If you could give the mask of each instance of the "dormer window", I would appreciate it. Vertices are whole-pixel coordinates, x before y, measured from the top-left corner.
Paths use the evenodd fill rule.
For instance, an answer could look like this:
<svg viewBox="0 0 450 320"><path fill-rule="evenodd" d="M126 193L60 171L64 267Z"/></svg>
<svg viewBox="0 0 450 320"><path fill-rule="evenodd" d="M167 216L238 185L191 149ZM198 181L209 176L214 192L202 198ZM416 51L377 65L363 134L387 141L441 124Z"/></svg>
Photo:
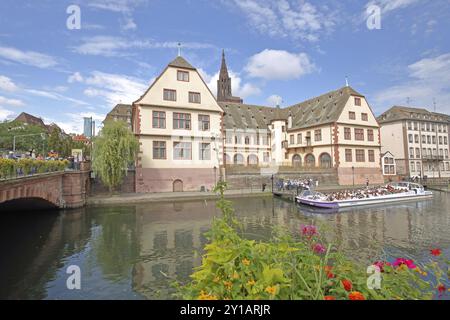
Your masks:
<svg viewBox="0 0 450 320"><path fill-rule="evenodd" d="M177 80L180 81L189 82L189 72L185 71L182 71L178 70L177 73Z"/></svg>

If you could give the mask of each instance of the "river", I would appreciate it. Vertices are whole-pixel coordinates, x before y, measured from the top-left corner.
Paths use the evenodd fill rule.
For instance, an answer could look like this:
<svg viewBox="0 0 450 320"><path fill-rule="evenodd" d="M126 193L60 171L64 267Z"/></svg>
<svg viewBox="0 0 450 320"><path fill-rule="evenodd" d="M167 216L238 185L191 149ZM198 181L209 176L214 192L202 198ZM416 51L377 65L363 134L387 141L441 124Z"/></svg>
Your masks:
<svg viewBox="0 0 450 320"><path fill-rule="evenodd" d="M5 299L171 299L173 291L171 284L174 280L186 281L194 266L201 262L201 250L206 242L204 234L209 228L213 216L220 214L213 200L166 203L88 207L71 211L19 213L1 213L0 236L1 257L0 268L0 298ZM351 258L367 264L381 257L408 256L418 260L426 259L430 248L439 247L450 258L450 194L436 192L432 200L350 210L338 213L318 214L285 200L268 197L240 198L232 200L239 218L244 224L247 237L259 239L270 237L273 226L282 225L297 233L302 224L318 224L327 239L335 242ZM81 271L81 290L68 290L66 284L69 275L66 271L70 265L79 266Z"/></svg>

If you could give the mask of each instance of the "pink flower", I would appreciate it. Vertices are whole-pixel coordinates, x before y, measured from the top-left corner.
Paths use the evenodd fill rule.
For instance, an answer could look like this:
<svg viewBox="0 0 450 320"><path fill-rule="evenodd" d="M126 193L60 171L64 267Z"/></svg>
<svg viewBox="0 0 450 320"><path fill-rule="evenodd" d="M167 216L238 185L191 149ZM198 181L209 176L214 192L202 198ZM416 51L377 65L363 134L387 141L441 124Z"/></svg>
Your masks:
<svg viewBox="0 0 450 320"><path fill-rule="evenodd" d="M391 263L382 261L376 261L373 265L379 268L380 272L384 272L384 267L387 266L392 266Z"/></svg>
<svg viewBox="0 0 450 320"><path fill-rule="evenodd" d="M303 236L307 236L309 238L318 234L317 227L313 225L301 225L301 231Z"/></svg>
<svg viewBox="0 0 450 320"><path fill-rule="evenodd" d="M318 254L321 254L326 252L326 248L323 245L319 244L315 244L313 247L314 252Z"/></svg>
<svg viewBox="0 0 450 320"><path fill-rule="evenodd" d="M397 258L393 264L395 267L399 267L403 265L405 265L410 269L414 269L418 267L415 265L413 260L401 258Z"/></svg>

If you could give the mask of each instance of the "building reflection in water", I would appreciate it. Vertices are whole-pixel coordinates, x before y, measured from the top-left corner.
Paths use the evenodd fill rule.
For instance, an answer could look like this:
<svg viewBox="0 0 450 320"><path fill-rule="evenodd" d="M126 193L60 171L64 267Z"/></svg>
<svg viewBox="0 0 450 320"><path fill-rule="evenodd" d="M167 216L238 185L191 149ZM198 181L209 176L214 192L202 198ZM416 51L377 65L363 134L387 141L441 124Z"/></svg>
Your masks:
<svg viewBox="0 0 450 320"><path fill-rule="evenodd" d="M90 207L73 211L14 216L4 214L0 225L1 263L0 298L41 299L46 298L77 299L162 299L171 298L173 291L170 285L174 280L187 281L194 267L200 265L202 250L207 241L204 234L209 229L213 217L220 214L213 201L192 201L188 202L142 204L137 205ZM320 214L309 208L301 207L280 199L264 198L241 198L233 200L236 213L243 224L245 237L258 240L270 237L274 226L283 226L298 236L301 224L315 224L321 226L321 234L329 241L334 241L349 257L369 264L384 254L391 256L410 255L417 259L428 253L429 248L439 245L449 257L450 233L449 195L436 193L434 200L377 207L369 207L333 213ZM65 286L66 276L65 269L70 264L78 264L83 271L82 291L70 293Z"/></svg>

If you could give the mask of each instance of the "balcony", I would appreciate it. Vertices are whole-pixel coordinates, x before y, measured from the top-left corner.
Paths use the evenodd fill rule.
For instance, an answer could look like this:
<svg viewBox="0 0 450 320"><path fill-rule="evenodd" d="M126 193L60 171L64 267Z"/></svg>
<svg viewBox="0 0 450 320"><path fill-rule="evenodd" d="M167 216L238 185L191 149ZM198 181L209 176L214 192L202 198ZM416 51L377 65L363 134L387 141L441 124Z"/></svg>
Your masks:
<svg viewBox="0 0 450 320"><path fill-rule="evenodd" d="M442 161L444 160L444 156L442 155L423 155L422 158L424 160L429 160Z"/></svg>

